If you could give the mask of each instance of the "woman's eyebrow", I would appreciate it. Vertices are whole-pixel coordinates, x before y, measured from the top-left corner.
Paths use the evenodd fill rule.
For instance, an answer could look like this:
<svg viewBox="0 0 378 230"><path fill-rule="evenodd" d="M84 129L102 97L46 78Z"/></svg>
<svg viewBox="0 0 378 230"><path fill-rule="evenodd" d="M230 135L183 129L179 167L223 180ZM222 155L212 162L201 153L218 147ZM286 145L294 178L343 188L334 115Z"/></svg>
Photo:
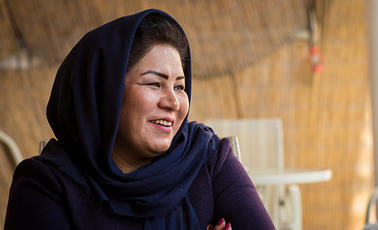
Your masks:
<svg viewBox="0 0 378 230"><path fill-rule="evenodd" d="M168 75L167 75L163 73L152 70L149 70L149 71L142 73L141 76L143 75L150 74L154 74L165 79L168 79L169 78Z"/></svg>
<svg viewBox="0 0 378 230"><path fill-rule="evenodd" d="M165 79L169 79L169 76L163 73L156 71L152 70L148 70L150 71L147 71L141 74L141 76L147 74L154 74ZM185 79L185 77L183 76L179 76L175 79L178 80Z"/></svg>

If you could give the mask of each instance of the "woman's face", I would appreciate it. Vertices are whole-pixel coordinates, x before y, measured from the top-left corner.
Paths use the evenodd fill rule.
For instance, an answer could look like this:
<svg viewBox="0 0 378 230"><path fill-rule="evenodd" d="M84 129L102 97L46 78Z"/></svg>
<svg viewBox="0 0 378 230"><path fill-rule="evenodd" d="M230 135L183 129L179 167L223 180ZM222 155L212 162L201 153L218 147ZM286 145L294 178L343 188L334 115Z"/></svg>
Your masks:
<svg viewBox="0 0 378 230"><path fill-rule="evenodd" d="M156 45L128 71L124 82L125 86L118 133L117 136L117 143L122 146L122 151L129 155L128 157L143 159L150 159L167 150L186 116L188 112L189 104L188 96L185 91L185 78L181 63L180 55L176 49L168 45Z"/></svg>

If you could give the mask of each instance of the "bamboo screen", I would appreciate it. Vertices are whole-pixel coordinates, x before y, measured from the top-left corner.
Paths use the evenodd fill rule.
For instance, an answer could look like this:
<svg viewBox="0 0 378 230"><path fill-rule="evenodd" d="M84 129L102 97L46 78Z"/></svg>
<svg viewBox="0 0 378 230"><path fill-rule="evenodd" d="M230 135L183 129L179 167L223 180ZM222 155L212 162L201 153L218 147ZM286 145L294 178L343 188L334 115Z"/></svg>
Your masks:
<svg viewBox="0 0 378 230"><path fill-rule="evenodd" d="M308 43L298 40L289 42L255 64L231 75L225 75L208 79L195 79L191 110L191 119L198 120L229 118L267 118L281 117L284 125L285 163L287 167L320 168L332 168L333 178L327 182L301 185L303 212L303 229L310 230L339 229L363 229L365 212L369 196L374 188L371 106L367 68L368 61L367 57L366 28L364 1L352 1L333 1L325 18L321 43L324 71L313 75L309 62Z"/></svg>

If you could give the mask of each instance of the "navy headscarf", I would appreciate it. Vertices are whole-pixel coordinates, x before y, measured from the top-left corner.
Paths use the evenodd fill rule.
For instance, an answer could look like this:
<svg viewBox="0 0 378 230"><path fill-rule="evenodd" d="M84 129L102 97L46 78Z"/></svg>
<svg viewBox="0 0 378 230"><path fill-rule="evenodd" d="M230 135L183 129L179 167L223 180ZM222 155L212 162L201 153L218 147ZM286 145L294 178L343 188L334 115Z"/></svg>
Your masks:
<svg viewBox="0 0 378 230"><path fill-rule="evenodd" d="M57 73L47 108L47 117L57 139L51 139L41 154L42 159L55 167L79 185L89 181L99 198L99 202L109 207L115 215L134 217L144 219L144 229L199 229L199 222L188 197L188 191L200 168L204 165L207 155L217 152L219 140L208 127L192 122L188 122L186 118L175 136L169 149L150 163L127 174L122 173L112 160L112 151L117 132L124 88L124 80L131 48L136 30L143 18L152 13L156 13L164 15L178 25L176 21L164 12L157 10L151 9L136 14L120 18L104 25L88 33L78 42L65 59ZM189 66L185 70L186 91L190 100L191 90L191 69L189 61Z"/></svg>

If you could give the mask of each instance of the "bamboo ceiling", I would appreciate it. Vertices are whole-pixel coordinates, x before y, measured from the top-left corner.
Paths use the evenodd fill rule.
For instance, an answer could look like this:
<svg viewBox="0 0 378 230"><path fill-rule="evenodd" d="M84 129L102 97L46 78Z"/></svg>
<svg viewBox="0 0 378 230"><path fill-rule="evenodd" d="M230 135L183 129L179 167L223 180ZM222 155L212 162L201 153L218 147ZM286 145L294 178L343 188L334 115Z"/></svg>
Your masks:
<svg viewBox="0 0 378 230"><path fill-rule="evenodd" d="M61 61L73 46L87 31L115 18L149 8L156 8L164 10L177 19L187 33L190 42L192 54L193 73L195 77L215 76L232 73L241 68L254 63L260 58L270 53L272 49L289 40L293 34L308 27L308 20L306 9L310 0L235 0L220 0L214 1L202 0L128 0L53 0L0 0L0 63L4 63L11 58L26 52L29 60L37 60L40 65L55 65Z"/></svg>

